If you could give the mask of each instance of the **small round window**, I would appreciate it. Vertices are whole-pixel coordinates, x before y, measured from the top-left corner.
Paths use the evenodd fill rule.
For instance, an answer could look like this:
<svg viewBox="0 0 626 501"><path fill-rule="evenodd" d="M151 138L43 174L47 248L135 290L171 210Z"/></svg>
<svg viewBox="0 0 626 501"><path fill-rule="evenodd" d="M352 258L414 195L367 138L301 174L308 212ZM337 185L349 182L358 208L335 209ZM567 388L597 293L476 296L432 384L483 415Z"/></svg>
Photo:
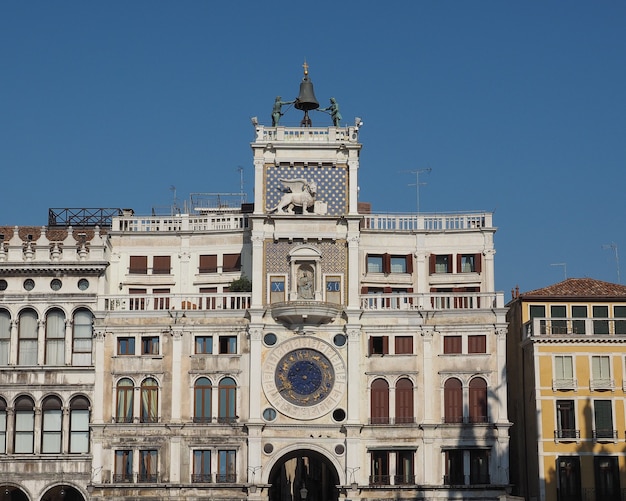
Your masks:
<svg viewBox="0 0 626 501"><path fill-rule="evenodd" d="M346 417L346 412L342 409L335 409L333 413L333 419L338 422L344 421Z"/></svg>
<svg viewBox="0 0 626 501"><path fill-rule="evenodd" d="M345 335L341 334L338 334L334 336L334 344L339 347L341 347L345 345L347 340Z"/></svg>
<svg viewBox="0 0 626 501"><path fill-rule="evenodd" d="M82 291L87 290L89 287L89 281L86 279L80 279L78 283L78 288Z"/></svg>
<svg viewBox="0 0 626 501"><path fill-rule="evenodd" d="M61 289L62 285L62 284L61 280L57 279L53 279L50 284L50 286L53 291L57 291Z"/></svg>
<svg viewBox="0 0 626 501"><path fill-rule="evenodd" d="M3 279L1 280L0 281L0 291L5 291L7 289L8 285L7 281Z"/></svg>
<svg viewBox="0 0 626 501"><path fill-rule="evenodd" d="M272 333L266 333L264 337L264 342L267 346L271 346L275 345L277 341L277 337L276 334Z"/></svg>
<svg viewBox="0 0 626 501"><path fill-rule="evenodd" d="M277 413L276 412L273 408L266 408L263 412L263 418L267 421L274 421L276 418Z"/></svg>
<svg viewBox="0 0 626 501"><path fill-rule="evenodd" d="M26 291L30 291L34 289L35 285L35 284L34 280L30 279L26 279L23 283L23 286Z"/></svg>

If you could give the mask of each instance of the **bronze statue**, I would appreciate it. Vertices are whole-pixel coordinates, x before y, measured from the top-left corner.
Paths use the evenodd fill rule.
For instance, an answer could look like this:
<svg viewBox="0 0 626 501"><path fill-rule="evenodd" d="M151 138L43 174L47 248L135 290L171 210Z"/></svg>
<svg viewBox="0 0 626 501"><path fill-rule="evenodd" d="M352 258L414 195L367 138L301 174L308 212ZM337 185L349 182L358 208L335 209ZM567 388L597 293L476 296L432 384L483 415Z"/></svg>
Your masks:
<svg viewBox="0 0 626 501"><path fill-rule="evenodd" d="M281 116L283 116L282 109L282 105L289 105L294 103L296 101L281 102L281 96L276 96L275 102L273 106L272 117L272 126L274 127L278 126L279 122Z"/></svg>
<svg viewBox="0 0 626 501"><path fill-rule="evenodd" d="M334 97L331 97L330 100L331 105L326 108L320 109L320 111L330 111L330 113L334 126L338 127L340 125L340 121L342 117L339 111L339 106L337 102Z"/></svg>

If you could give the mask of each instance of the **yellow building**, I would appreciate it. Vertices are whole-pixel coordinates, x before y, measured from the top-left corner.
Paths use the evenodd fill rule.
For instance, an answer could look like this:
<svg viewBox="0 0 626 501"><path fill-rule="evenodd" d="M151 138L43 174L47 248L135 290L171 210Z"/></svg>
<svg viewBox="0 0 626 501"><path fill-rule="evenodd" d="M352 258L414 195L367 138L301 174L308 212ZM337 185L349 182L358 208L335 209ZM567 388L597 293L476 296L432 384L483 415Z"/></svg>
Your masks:
<svg viewBox="0 0 626 501"><path fill-rule="evenodd" d="M544 288L524 293L515 292L509 306L507 369L509 385L509 415L514 424L511 430L511 480L517 487L518 493L530 501L619 501L626 492L626 423L625 419L626 387L626 286L586 278L567 280Z"/></svg>

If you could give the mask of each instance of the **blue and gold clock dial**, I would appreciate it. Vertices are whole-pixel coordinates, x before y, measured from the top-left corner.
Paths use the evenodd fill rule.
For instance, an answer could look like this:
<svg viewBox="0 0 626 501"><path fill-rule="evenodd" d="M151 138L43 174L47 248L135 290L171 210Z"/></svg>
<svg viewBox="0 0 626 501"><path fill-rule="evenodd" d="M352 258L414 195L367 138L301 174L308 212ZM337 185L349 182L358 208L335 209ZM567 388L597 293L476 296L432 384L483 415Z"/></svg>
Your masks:
<svg viewBox="0 0 626 501"><path fill-rule="evenodd" d="M283 398L292 404L300 406L313 406L323 401L329 394L333 388L335 377L333 366L326 356L317 350L302 348L291 351L282 357L276 366L275 375L275 383L279 393Z"/></svg>

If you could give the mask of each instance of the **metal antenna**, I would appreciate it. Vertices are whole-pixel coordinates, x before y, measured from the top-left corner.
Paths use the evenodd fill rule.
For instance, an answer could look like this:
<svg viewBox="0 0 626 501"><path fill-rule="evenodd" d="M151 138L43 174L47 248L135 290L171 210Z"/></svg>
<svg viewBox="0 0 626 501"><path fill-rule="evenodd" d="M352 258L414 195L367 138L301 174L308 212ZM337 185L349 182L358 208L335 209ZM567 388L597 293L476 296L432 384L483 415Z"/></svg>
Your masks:
<svg viewBox="0 0 626 501"><path fill-rule="evenodd" d="M564 271L564 279L567 280L567 264L565 263L552 263L554 264L550 264L550 266L562 266Z"/></svg>
<svg viewBox="0 0 626 501"><path fill-rule="evenodd" d="M620 268L619 264L618 247L616 243L613 242L610 244L601 245L603 250L608 250L610 249L614 251L616 264L617 274L617 283L619 284L621 283L620 278Z"/></svg>
<svg viewBox="0 0 626 501"><path fill-rule="evenodd" d="M420 209L420 185L425 185L428 183L420 183L419 178L420 174L429 173L433 170L430 168L421 169L410 171L404 171L402 172L413 174L416 176L416 183L407 184L410 186L416 186L416 204L417 212L419 215Z"/></svg>
<svg viewBox="0 0 626 501"><path fill-rule="evenodd" d="M243 172L244 174L244 169L242 166L238 166L238 168L237 169L240 175L240 184L241 204L245 203L246 199L246 195L244 191L244 177Z"/></svg>

